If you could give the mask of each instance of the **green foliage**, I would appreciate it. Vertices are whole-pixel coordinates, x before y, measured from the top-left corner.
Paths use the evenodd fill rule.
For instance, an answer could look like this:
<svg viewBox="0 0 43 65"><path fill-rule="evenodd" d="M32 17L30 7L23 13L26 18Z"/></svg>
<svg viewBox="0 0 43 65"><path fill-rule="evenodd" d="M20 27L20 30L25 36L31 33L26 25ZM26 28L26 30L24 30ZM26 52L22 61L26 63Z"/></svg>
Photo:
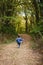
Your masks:
<svg viewBox="0 0 43 65"><path fill-rule="evenodd" d="M39 23L39 7L38 4L36 0L0 0L0 31L4 33L10 33L11 34L21 33L22 32L22 33L27 31L29 33L34 35L39 34L40 35L40 33L43 34L43 25L42 24L43 24L43 22L40 21ZM22 19L25 22L25 24L24 23L23 24L21 24L22 23ZM22 18L24 13L24 19ZM29 22L30 21L30 24L28 24ZM21 13L22 13L22 16ZM28 21L28 20L30 20ZM25 25L23 26L23 25ZM27 30L25 31L25 30ZM30 16L29 16L30 15ZM25 20L25 21L24 20ZM39 33L40 32L40 33Z"/></svg>
<svg viewBox="0 0 43 65"><path fill-rule="evenodd" d="M41 23L39 21L38 27L37 25L33 25L30 31L30 34L35 37L38 38L42 37L43 33L43 27Z"/></svg>
<svg viewBox="0 0 43 65"><path fill-rule="evenodd" d="M1 29L2 32L5 33L10 34L8 33L13 34L17 33L15 31L15 30L14 26L11 24L10 24L6 26L6 24L4 24Z"/></svg>

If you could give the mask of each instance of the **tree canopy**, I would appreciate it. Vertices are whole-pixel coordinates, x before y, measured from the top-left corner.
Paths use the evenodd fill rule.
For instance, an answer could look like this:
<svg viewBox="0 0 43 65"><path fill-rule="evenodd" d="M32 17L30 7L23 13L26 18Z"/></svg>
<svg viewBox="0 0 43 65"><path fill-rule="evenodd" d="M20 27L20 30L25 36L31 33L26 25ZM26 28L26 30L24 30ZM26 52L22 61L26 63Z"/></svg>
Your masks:
<svg viewBox="0 0 43 65"><path fill-rule="evenodd" d="M43 32L43 27L42 23L43 23L41 18L40 20L41 15L40 11L40 7L41 3L39 6L39 1L35 0L0 0L0 32L7 33L15 34L16 33L22 33L20 32L25 33L26 33L30 34L28 33L33 34L37 35L37 34L42 36ZM40 2L41 2L41 1L40 0ZM23 24L22 25L22 23L23 23ZM24 25L24 26L23 27L23 25Z"/></svg>

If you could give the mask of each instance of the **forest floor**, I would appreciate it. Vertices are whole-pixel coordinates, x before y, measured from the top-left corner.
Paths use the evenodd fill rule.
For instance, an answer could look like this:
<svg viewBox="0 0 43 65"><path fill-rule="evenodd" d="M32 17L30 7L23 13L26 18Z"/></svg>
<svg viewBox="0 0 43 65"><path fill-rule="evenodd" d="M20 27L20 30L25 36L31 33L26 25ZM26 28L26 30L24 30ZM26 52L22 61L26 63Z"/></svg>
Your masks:
<svg viewBox="0 0 43 65"><path fill-rule="evenodd" d="M30 40L31 42L31 37L25 34L21 34L22 38L23 36L24 41L21 45L21 47L19 49L17 43L15 41L10 44L4 44L0 45L0 65L41 65L39 64L40 54L38 52L34 51L30 48L30 43L31 45Z"/></svg>

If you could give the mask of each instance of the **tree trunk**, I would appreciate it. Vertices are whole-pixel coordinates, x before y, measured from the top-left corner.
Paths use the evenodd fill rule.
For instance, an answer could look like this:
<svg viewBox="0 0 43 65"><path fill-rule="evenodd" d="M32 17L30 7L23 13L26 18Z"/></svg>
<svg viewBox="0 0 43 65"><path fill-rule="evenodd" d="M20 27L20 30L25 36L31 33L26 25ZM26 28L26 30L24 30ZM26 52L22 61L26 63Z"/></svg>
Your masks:
<svg viewBox="0 0 43 65"><path fill-rule="evenodd" d="M25 22L26 29L26 33L28 33L28 19L26 14L25 18L26 24Z"/></svg>
<svg viewBox="0 0 43 65"><path fill-rule="evenodd" d="M35 10L36 15L35 13L36 18L36 22L38 25L39 19L39 10L38 5L36 1L37 0L33 0L32 2L34 6Z"/></svg>

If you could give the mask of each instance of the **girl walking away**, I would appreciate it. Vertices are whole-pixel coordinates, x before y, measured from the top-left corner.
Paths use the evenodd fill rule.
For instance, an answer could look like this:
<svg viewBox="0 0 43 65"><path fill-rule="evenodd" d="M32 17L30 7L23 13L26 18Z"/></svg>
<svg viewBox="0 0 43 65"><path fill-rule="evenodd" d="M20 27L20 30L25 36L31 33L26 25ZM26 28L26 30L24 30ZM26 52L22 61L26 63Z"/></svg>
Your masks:
<svg viewBox="0 0 43 65"><path fill-rule="evenodd" d="M18 48L20 48L20 46L23 41L23 40L19 34L18 37L16 39L17 45L18 43Z"/></svg>

